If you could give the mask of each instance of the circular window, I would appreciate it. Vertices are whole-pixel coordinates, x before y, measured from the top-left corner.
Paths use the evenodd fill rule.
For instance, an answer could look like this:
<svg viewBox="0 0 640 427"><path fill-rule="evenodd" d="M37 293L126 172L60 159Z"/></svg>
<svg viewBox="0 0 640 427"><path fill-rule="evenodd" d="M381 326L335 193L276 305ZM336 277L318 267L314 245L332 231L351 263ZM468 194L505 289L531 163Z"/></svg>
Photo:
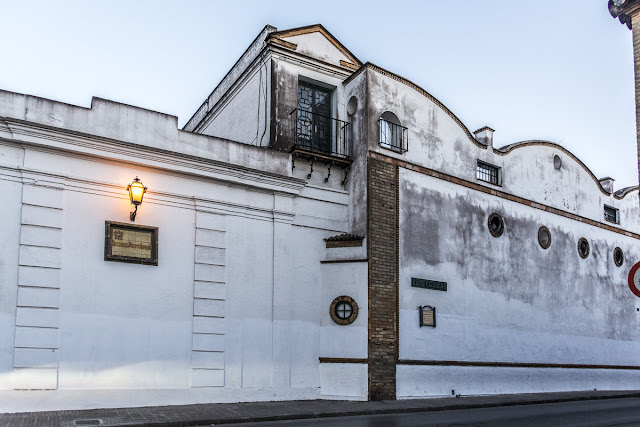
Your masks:
<svg viewBox="0 0 640 427"><path fill-rule="evenodd" d="M559 155L554 155L553 160L554 167L557 171L558 170L561 168L562 164L562 160Z"/></svg>
<svg viewBox="0 0 640 427"><path fill-rule="evenodd" d="M624 255L622 249L618 247L616 247L613 254L614 262L618 267L622 266L624 262Z"/></svg>
<svg viewBox="0 0 640 427"><path fill-rule="evenodd" d="M347 325L353 322L357 318L358 312L358 306L355 300L348 296L339 296L332 301L330 308L330 315L333 321L341 325Z"/></svg>
<svg viewBox="0 0 640 427"><path fill-rule="evenodd" d="M498 214L494 212L489 216L488 221L488 227L491 234L495 237L499 237L503 234L504 230L504 222L502 217Z"/></svg>
<svg viewBox="0 0 640 427"><path fill-rule="evenodd" d="M543 226L539 228L538 235L538 241L540 245L543 249L547 249L550 247L551 241L551 236L549 231L547 227Z"/></svg>
<svg viewBox="0 0 640 427"><path fill-rule="evenodd" d="M587 258L589 255L590 251L590 247L589 243L586 238L581 237L578 242L578 247L577 245L579 255L583 258Z"/></svg>

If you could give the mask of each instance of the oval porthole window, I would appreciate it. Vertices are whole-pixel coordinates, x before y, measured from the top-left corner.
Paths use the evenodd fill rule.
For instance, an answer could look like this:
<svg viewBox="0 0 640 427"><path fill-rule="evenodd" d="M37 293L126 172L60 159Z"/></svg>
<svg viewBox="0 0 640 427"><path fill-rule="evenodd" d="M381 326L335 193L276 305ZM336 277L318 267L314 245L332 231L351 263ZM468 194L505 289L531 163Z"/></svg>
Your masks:
<svg viewBox="0 0 640 427"><path fill-rule="evenodd" d="M358 102L356 96L352 96L349 100L347 104L347 112L349 116L353 115L356 111L358 106Z"/></svg>
<svg viewBox="0 0 640 427"><path fill-rule="evenodd" d="M488 221L488 228L491 234L495 237L499 237L503 234L504 230L504 220L499 214L494 212L489 216Z"/></svg>
<svg viewBox="0 0 640 427"><path fill-rule="evenodd" d="M543 226L539 228L538 235L538 241L540 245L543 249L547 249L550 247L551 241L551 235L547 227Z"/></svg>
<svg viewBox="0 0 640 427"><path fill-rule="evenodd" d="M617 246L614 250L613 256L615 265L619 267L623 265L624 261L624 255L622 249L618 247Z"/></svg>
<svg viewBox="0 0 640 427"><path fill-rule="evenodd" d="M358 306L355 300L348 296L339 296L332 301L330 308L330 315L333 321L341 325L347 325L353 322L357 318L358 312Z"/></svg>
<svg viewBox="0 0 640 427"><path fill-rule="evenodd" d="M586 238L581 238L579 239L578 244L577 246L579 255L583 258L587 258L589 255L590 251L590 247L589 243Z"/></svg>
<svg viewBox="0 0 640 427"><path fill-rule="evenodd" d="M561 168L562 164L562 160L559 155L554 155L553 160L554 167L557 171L558 170Z"/></svg>

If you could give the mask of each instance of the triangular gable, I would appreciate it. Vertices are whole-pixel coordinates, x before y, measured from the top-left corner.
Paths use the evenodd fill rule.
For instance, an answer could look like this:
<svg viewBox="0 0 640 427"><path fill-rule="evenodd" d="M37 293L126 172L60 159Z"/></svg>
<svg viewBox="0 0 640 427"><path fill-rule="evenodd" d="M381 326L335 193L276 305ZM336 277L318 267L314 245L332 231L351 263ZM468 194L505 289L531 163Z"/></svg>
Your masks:
<svg viewBox="0 0 640 427"><path fill-rule="evenodd" d="M296 46L287 46L295 51L335 65L345 66L351 68L359 67L362 63L330 33L321 24L317 24L309 26L274 32L269 35L276 43L286 47L287 42ZM278 43L278 41L283 41L286 43Z"/></svg>

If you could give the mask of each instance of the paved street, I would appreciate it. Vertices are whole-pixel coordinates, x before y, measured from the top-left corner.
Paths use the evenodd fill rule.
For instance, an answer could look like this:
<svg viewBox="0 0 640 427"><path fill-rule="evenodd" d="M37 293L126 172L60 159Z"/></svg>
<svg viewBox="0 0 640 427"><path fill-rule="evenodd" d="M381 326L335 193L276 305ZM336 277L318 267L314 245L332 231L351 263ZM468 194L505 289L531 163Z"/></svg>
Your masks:
<svg viewBox="0 0 640 427"><path fill-rule="evenodd" d="M312 420L307 419L275 422L232 424L246 426L318 426L369 427L396 426L469 426L481 426L485 425L498 426L640 426L640 398L626 398L609 400L569 402L501 407L439 411L415 413L372 415L328 418Z"/></svg>
<svg viewBox="0 0 640 427"><path fill-rule="evenodd" d="M275 425L290 426L324 425L357 426L463 425L556 425L560 426L581 425L640 425L640 391L583 391L571 392L498 395L367 402L319 400L266 402L225 403L123 408L115 408L0 414L0 427L71 427L92 425L107 426L184 427L240 423L244 426L256 425L267 426Z"/></svg>

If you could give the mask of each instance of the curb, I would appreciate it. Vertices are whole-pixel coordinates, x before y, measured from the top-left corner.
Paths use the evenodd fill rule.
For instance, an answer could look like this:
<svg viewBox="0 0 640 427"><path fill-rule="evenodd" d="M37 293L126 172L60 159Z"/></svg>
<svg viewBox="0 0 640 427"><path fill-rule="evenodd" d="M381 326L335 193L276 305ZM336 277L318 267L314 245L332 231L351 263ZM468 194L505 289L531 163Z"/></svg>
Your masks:
<svg viewBox="0 0 640 427"><path fill-rule="evenodd" d="M526 405L557 403L577 401L600 400L605 400L625 398L640 398L640 391L620 394L597 396L598 395L567 397L545 398L529 400L517 400L498 402L474 403L455 403L432 407L426 406L420 407L368 409L349 411L326 412L250 417L244 417L240 416L236 418L216 419L212 418L170 422L149 422L138 424L117 424L113 426L165 427L191 427L201 425L214 424L219 425L223 424L280 421L329 418L368 415L379 415L401 413L412 413L472 409Z"/></svg>

